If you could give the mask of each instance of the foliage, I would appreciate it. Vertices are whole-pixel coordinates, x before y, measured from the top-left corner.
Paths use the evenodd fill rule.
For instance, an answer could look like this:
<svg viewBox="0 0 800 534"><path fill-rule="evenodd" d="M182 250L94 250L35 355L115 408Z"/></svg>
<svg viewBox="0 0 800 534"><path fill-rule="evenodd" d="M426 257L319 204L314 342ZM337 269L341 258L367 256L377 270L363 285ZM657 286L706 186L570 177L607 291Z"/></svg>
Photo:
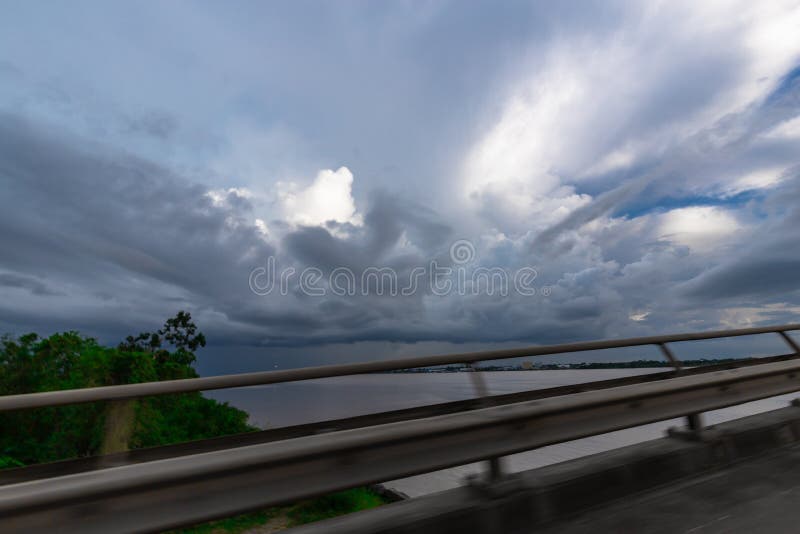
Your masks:
<svg viewBox="0 0 800 534"><path fill-rule="evenodd" d="M197 375L191 364L195 361L194 349L205 345L205 338L198 332L188 313L180 312L176 317L169 320L157 334L148 334L146 339L130 337L117 348L103 347L95 339L73 332L59 333L43 339L34 333L18 337L4 336L0 338L0 395L17 394L193 377ZM97 454L102 444L107 411L105 402L0 413L0 467L43 462ZM131 448L154 446L254 430L247 423L247 413L206 398L197 392L177 395L147 398L136 402L132 432L129 444ZM162 348L162 340L174 347L172 351Z"/></svg>
<svg viewBox="0 0 800 534"><path fill-rule="evenodd" d="M385 500L378 494L367 488L355 488L313 499L304 501L284 507L272 508L211 522L172 532L168 534L214 534L218 533L237 534L266 523L272 519L280 517L285 518L280 524L291 527L322 520L376 507L385 504Z"/></svg>
<svg viewBox="0 0 800 534"><path fill-rule="evenodd" d="M25 465L10 457L6 456L0 456L0 469L15 467L20 467Z"/></svg>
<svg viewBox="0 0 800 534"><path fill-rule="evenodd" d="M207 344L204 334L197 332L197 328L191 319L189 312L179 311L176 316L167 320L163 328L154 333L144 332L135 337L129 336L118 346L119 350L127 352L148 352L153 354L155 359L164 364L177 364L178 367L191 365L195 360L194 350ZM161 346L165 342L174 347L174 351L170 352Z"/></svg>
<svg viewBox="0 0 800 534"><path fill-rule="evenodd" d="M283 511L279 508L272 508L260 511L236 516L195 526L188 528L169 532L164 534L215 534L219 533L238 534L259 526L280 515Z"/></svg>
<svg viewBox="0 0 800 534"><path fill-rule="evenodd" d="M194 377L195 350L206 345L205 337L197 329L188 313L180 312L155 333L144 332L136 336L129 336L115 348L102 346L94 339L72 332L58 333L45 339L33 334L0 337L0 395L6 395ZM97 454L102 447L107 419L111 411L105 402L0 413L0 469ZM148 447L256 430L247 424L247 414L224 403L205 398L199 392L146 398L135 402L133 428L128 443L129 448ZM196 526L179 532L197 534L218 532L239 533L281 516L288 527L377 506L385 501L367 488L356 488L281 508L272 508Z"/></svg>
<svg viewBox="0 0 800 534"><path fill-rule="evenodd" d="M299 503L286 512L293 526L308 523L357 511L373 508L384 504L384 500L374 492L366 488L354 488Z"/></svg>

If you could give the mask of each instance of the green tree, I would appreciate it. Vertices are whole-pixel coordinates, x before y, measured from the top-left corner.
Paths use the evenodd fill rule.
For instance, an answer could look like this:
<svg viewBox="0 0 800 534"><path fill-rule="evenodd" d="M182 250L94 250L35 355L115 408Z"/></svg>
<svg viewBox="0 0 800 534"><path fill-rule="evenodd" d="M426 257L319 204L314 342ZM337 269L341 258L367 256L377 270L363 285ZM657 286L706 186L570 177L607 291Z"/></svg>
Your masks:
<svg viewBox="0 0 800 534"><path fill-rule="evenodd" d="M154 446L255 430L247 422L246 412L204 397L199 392L146 398L126 405L95 403L0 413L0 467L43 462L108 452L103 446L112 417L122 418L127 426L121 438L131 448ZM0 395L8 395L170 379L196 377L194 350L205 345L205 338L197 329L188 313L180 312L156 333L130 337L116 348L100 346L95 339L73 332L59 333L44 339L34 334L0 337ZM163 348L165 342L172 350Z"/></svg>
<svg viewBox="0 0 800 534"><path fill-rule="evenodd" d="M196 360L194 351L206 345L206 339L203 333L199 332L189 313L184 311L179 311L174 317L167 319L163 327L155 332L142 332L137 337L129 336L118 346L119 350L130 352L151 352L157 360L164 364L173 363L182 369L193 364ZM173 352L161 347L165 342L173 348Z"/></svg>

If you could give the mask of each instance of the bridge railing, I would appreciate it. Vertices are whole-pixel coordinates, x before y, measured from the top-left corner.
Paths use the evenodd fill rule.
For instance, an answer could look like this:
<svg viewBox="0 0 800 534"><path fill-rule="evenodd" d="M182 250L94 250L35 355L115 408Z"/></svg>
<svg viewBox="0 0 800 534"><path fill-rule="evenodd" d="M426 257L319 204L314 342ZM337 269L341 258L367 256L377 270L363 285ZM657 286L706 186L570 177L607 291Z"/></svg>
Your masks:
<svg viewBox="0 0 800 534"><path fill-rule="evenodd" d="M460 364L476 370L475 365L480 362L523 357L538 357L570 353L652 345L657 346L667 361L679 372L683 366L668 344L672 343L773 333L780 335L794 353L800 354L800 347L786 332L800 329L800 324L785 325L642 337L612 340L604 340L441 355L334 365L176 380L13 395L0 397L0 412L4 411L90 402L138 398L148 396L281 383L425 367ZM470 373L476 397L486 397L490 394L487 385L480 373ZM688 432L701 433L703 424L700 412L686 413ZM494 457L488 460L491 479L502 477L501 458Z"/></svg>
<svg viewBox="0 0 800 534"><path fill-rule="evenodd" d="M425 356L390 360L330 365L283 370L258 372L98 387L0 396L0 412L5 411L93 402L138 398L149 396L193 392L300 381L344 376L459 364L472 367L481 362L524 357L538 357L570 353L652 345L660 348L662 354L677 370L681 370L681 362L668 347L669 343L737 337L773 333L781 336L793 353L800 354L800 345L786 333L800 329L800 324L785 325L653 336L611 340L602 340L484 351ZM476 379L476 391L480 397L488 393L484 384Z"/></svg>
<svg viewBox="0 0 800 534"><path fill-rule="evenodd" d="M56 525L58 532L153 532L289 502L365 484L374 483L502 456L574 439L682 416L688 413L712 410L800 390L800 360L794 358L747 367L599 390L425 418L221 450L0 486L0 525L7 531L50 532Z"/></svg>
<svg viewBox="0 0 800 534"><path fill-rule="evenodd" d="M689 427L699 432L701 412L800 390L800 361L795 358L703 374L681 374L682 364L669 347L671 343L774 333L782 337L794 355L800 355L800 346L787 332L800 330L800 323L778 326L561 344L241 374L16 395L0 397L0 411L4 411L287 382L415 368L458 364L474 367L478 362L650 345L657 346L676 371L675 378L496 406L488 406L461 412L193 454L0 486L0 516L5 527L29 531L46 530L57 524L64 532L155 531L358 486L487 459L492 477L502 476L499 457L551 444L681 416L689 416ZM479 398L490 394L480 372L469 373Z"/></svg>

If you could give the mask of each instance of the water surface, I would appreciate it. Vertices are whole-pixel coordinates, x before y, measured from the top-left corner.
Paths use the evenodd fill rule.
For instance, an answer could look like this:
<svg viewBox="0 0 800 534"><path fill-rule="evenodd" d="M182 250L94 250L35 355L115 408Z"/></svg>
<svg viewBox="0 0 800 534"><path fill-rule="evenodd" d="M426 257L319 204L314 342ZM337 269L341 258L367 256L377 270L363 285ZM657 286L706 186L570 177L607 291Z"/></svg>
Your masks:
<svg viewBox="0 0 800 534"><path fill-rule="evenodd" d="M260 427L280 427L471 398L477 396L469 373L399 373L362 375L209 392L207 396L227 401L251 414L251 420ZM682 424L682 420L670 420L549 446L504 458L506 467L512 471L524 470L564 461L663 436L667 428ZM502 394L664 371L664 367L647 369L614 369L481 372L491 394ZM483 471L483 464L470 464L389 482L385 484L412 497L459 486L466 476ZM703 414L708 425L787 406L798 394L788 394Z"/></svg>

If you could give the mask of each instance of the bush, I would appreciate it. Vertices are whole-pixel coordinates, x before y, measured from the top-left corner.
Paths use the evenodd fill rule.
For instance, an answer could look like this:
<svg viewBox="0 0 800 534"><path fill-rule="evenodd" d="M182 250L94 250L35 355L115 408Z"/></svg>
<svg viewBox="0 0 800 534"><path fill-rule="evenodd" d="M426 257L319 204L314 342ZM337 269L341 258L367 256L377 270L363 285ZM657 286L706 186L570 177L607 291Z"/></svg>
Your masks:
<svg viewBox="0 0 800 534"><path fill-rule="evenodd" d="M192 366L194 354L188 350L184 339L177 342L183 344L172 352L157 346L121 345L115 348L100 346L95 339L82 336L76 332L65 332L42 339L37 334L29 334L15 338L7 335L0 338L0 395L8 395L121 384L198 376ZM98 402L71 406L55 407L0 413L0 468L99 454L102 448L107 421L110 411L107 403ZM132 401L131 410L119 412L133 419L123 422L131 429L125 437L130 448L148 447L256 430L247 424L248 413L204 397L198 392ZM174 318L168 333L172 340L177 340ZM188 314L179 315L183 326L190 323ZM198 346L199 342L194 342L191 348Z"/></svg>

